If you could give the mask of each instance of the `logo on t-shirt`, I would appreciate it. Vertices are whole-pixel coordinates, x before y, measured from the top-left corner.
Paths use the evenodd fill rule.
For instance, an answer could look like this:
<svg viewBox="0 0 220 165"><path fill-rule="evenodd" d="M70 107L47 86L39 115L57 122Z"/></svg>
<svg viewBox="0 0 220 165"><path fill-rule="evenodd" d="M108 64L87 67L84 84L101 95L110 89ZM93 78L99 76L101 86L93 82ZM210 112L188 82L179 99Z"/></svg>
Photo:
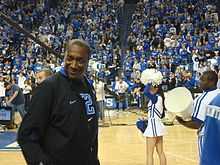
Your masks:
<svg viewBox="0 0 220 165"><path fill-rule="evenodd" d="M91 115L95 114L95 109L93 105L92 98L88 93L81 93L80 95L85 102L85 104L87 115Z"/></svg>

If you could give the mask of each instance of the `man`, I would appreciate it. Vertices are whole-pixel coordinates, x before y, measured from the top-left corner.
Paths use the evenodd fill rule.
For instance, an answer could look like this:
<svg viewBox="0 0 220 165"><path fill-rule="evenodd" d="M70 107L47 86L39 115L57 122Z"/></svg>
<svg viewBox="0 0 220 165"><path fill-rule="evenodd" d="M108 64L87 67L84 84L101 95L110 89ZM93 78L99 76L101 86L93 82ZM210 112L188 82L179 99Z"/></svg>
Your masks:
<svg viewBox="0 0 220 165"><path fill-rule="evenodd" d="M214 165L219 165L220 159L219 155L220 151L220 140L219 142L220 134L220 94L218 94L211 102L208 106L207 109L207 113L206 118L204 122L204 129L203 148L200 163L200 165L205 165L209 164Z"/></svg>
<svg viewBox="0 0 220 165"><path fill-rule="evenodd" d="M117 84L116 82L115 89L115 90L118 96L117 106L118 112L120 108L120 105L118 104L122 103L122 110L124 111L126 107L126 92L129 86L128 85L125 81L121 80L123 79L121 77L118 82Z"/></svg>
<svg viewBox="0 0 220 165"><path fill-rule="evenodd" d="M22 149L23 154L28 164L29 165L99 165L99 161L97 156L98 150L98 119L97 108L94 90L93 89L84 75L88 65L90 50L89 46L83 40L71 40L68 45L64 61L64 68L59 72L43 81L37 89L32 98L30 106L30 109L24 119L18 132L18 142Z"/></svg>
<svg viewBox="0 0 220 165"><path fill-rule="evenodd" d="M45 80L49 77L53 75L53 72L48 68L42 68L38 70L35 74L35 79L34 83L32 87L32 96L33 94L36 90L39 85Z"/></svg>
<svg viewBox="0 0 220 165"><path fill-rule="evenodd" d="M42 69L36 72L36 80L37 84L41 84L44 80L53 74L53 72L48 68L42 68Z"/></svg>
<svg viewBox="0 0 220 165"><path fill-rule="evenodd" d="M132 92L131 92L134 98L137 102L137 106L140 108L142 108L141 95L141 89L145 88L143 87L145 86L141 83L140 79L135 79L135 83L134 83Z"/></svg>
<svg viewBox="0 0 220 165"><path fill-rule="evenodd" d="M205 120L206 115L206 111L207 107L209 104L213 99L215 97L220 93L220 90L216 87L218 79L218 78L217 74L213 71L205 71L200 78L200 87L203 91L202 95L201 95L194 100L193 106L192 121L186 122L181 119L182 118L177 117L177 120L182 124L187 127L198 129L198 137L199 153L201 156L202 146L203 148L203 143L204 129L203 124Z"/></svg>
<svg viewBox="0 0 220 165"><path fill-rule="evenodd" d="M99 117L104 123L104 109L105 93L105 85L104 80L100 79L99 78L96 84L95 82L95 86L97 101L99 108L100 112L99 113Z"/></svg>
<svg viewBox="0 0 220 165"><path fill-rule="evenodd" d="M2 102L5 96L5 91L4 82L4 78L2 73L0 73L0 104Z"/></svg>
<svg viewBox="0 0 220 165"><path fill-rule="evenodd" d="M24 104L25 104L25 100L24 95L21 89L18 85L14 84L11 84L13 83L7 81L7 82L4 83L6 94L5 93L6 97L6 106L11 107L13 111L17 111L21 114L20 115L22 119L25 115L26 114Z"/></svg>

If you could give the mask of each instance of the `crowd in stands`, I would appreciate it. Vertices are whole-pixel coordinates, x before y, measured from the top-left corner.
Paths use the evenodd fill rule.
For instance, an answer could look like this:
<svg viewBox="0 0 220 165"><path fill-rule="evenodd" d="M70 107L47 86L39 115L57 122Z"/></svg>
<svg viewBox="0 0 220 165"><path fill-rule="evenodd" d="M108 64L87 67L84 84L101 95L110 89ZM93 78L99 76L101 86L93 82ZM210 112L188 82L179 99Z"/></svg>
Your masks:
<svg viewBox="0 0 220 165"><path fill-rule="evenodd" d="M116 69L119 68L120 52L118 35L117 4L111 0L102 1L102 0L75 1L67 0L60 2L63 5L58 5L53 8L48 8L46 1L26 0L17 1L15 0L4 0L0 2L1 13L2 12L28 31L34 36L56 51L62 56L64 56L66 42L71 39L78 38L86 40L90 44L92 51L92 61L96 63L96 70L90 66L89 70L91 75L104 78L108 73L108 76L114 76ZM62 59L60 59L55 56L36 43L29 39L20 32L16 30L1 19L0 24L0 76L16 84L26 93L25 86L35 86L35 74L44 67L48 67L55 72L59 70L62 65Z"/></svg>
<svg viewBox="0 0 220 165"><path fill-rule="evenodd" d="M70 39L79 38L86 40L91 46L92 50L91 59L88 72L92 80L98 78L107 80L108 85L111 81L115 81L118 71L123 70L122 78L127 87L126 91L135 98L140 98L140 90L141 86L140 79L141 72L147 68L156 68L160 70L164 77L163 84L165 90L171 89L177 86L185 86L190 89L198 87L199 77L203 71L211 68L218 72L220 61L220 25L218 16L215 5L211 5L209 0L202 1L198 0L139 0L136 10L132 17L132 22L129 35L127 39L128 48L125 55L124 61L120 61L122 53L120 48L119 37L118 9L123 3L112 0L95 0L77 1L66 0L59 3L63 4L49 9L47 1L25 0L18 1L14 0L1 0L0 5L1 11L27 30L34 36L56 51L62 56L64 56L66 42ZM62 60L53 55L36 43L29 39L2 20L0 22L0 71L1 83L3 77L18 85L23 90L24 94L29 93L31 88L35 87L35 74L44 67L48 67L55 72L59 70L62 65ZM113 91L118 92L114 87L116 83L111 83ZM2 82L0 85L3 90Z"/></svg>
<svg viewBox="0 0 220 165"><path fill-rule="evenodd" d="M215 5L210 5L215 1L179 0L155 0L157 1L148 0L144 1L140 0L138 4L135 12L132 17L133 23L131 24L130 33L127 39L128 45L128 49L126 53L126 58L124 62L124 74L127 80L134 80L140 78L140 73L147 68L155 67L161 71L164 77L163 83L164 85L164 89L171 89L178 86L185 86L190 89L196 88L198 85L199 77L203 71L210 69L216 70L218 73L220 61L220 25L218 16Z"/></svg>

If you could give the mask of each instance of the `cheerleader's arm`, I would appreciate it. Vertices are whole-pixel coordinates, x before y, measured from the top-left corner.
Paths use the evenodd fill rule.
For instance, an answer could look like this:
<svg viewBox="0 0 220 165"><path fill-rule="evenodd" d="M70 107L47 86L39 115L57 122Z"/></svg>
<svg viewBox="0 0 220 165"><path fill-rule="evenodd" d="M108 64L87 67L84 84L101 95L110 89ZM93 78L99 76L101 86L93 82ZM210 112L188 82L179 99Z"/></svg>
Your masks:
<svg viewBox="0 0 220 165"><path fill-rule="evenodd" d="M152 102L154 104L157 102L158 98L159 97L155 94L150 93L150 86L152 85L148 84L147 84L144 89L144 95L148 97Z"/></svg>

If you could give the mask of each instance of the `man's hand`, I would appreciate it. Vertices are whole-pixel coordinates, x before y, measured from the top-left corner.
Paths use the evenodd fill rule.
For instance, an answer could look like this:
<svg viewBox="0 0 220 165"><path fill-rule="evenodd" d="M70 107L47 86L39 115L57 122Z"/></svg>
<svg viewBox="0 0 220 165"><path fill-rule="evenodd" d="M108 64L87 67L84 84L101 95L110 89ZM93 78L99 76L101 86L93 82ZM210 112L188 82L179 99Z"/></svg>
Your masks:
<svg viewBox="0 0 220 165"><path fill-rule="evenodd" d="M12 102L7 101L5 104L5 106L9 106L11 103Z"/></svg>
<svg viewBox="0 0 220 165"><path fill-rule="evenodd" d="M193 120L188 121L184 121L181 117L176 116L176 120L182 125L188 128L195 129L199 129L201 125L201 124Z"/></svg>

